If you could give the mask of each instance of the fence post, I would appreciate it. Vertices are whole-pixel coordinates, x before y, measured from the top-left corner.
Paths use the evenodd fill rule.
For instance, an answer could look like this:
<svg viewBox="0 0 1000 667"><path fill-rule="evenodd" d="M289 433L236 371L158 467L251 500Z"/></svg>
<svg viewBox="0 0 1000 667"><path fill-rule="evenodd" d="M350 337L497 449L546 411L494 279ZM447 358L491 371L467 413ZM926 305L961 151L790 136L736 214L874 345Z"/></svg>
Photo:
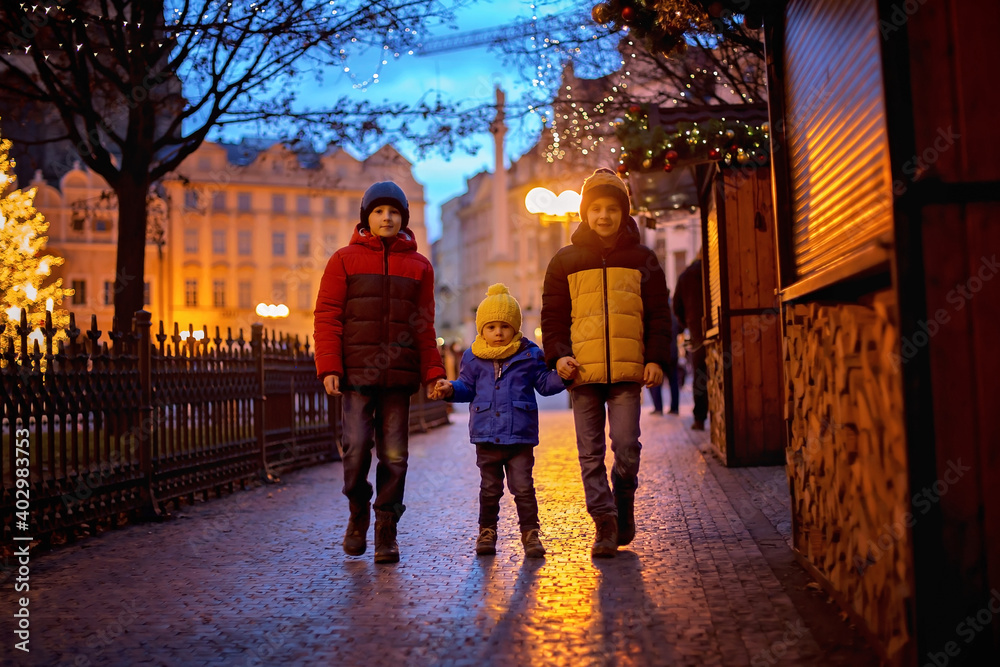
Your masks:
<svg viewBox="0 0 1000 667"><path fill-rule="evenodd" d="M251 325L251 346L254 359L258 388L254 400L254 432L260 454L260 477L267 482L274 482L278 480L271 472L268 465L267 458L265 428L265 401L266 401L263 334L263 324L258 322Z"/></svg>
<svg viewBox="0 0 1000 667"><path fill-rule="evenodd" d="M135 311L133 322L133 331L138 337L138 357L140 384L140 396L138 433L139 445L139 465L143 480L140 493L144 514L148 518L160 517L161 512L155 496L154 487L152 457L152 442L153 422L151 360L151 314L145 310Z"/></svg>

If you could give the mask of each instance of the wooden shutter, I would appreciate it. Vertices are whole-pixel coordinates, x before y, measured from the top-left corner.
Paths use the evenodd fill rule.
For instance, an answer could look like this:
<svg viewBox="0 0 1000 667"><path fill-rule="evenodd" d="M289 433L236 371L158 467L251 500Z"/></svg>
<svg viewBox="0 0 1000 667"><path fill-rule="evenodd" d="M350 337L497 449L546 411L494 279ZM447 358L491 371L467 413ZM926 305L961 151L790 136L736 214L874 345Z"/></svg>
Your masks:
<svg viewBox="0 0 1000 667"><path fill-rule="evenodd" d="M708 245L704 260L707 264L708 278L708 297L705 301L704 329L706 332L719 325L719 312L721 305L721 284L720 259L718 209L716 200L719 188L716 186L714 176L708 199L707 222L707 233Z"/></svg>
<svg viewBox="0 0 1000 667"><path fill-rule="evenodd" d="M886 127L878 15L875 0L791 0L786 11L786 133L792 193L793 236L792 244L797 280L813 276L839 261L862 253L875 245L876 238L891 233L893 203Z"/></svg>

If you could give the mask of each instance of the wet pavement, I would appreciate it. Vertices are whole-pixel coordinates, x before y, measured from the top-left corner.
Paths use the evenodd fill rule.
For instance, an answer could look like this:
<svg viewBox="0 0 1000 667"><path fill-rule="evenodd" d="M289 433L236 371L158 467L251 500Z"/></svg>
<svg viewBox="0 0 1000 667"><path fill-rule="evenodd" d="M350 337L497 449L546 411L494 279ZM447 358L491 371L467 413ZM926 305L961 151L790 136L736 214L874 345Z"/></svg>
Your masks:
<svg viewBox="0 0 1000 667"><path fill-rule="evenodd" d="M711 455L707 432L690 432L690 395L685 391L681 417L644 415L636 540L610 560L590 559L593 525L585 511L571 415L560 396L540 412L542 443L536 451L535 478L546 559L524 559L511 498L502 499L497 556L476 557L478 471L468 439L466 407L458 406L451 425L412 437L405 513L399 526L400 563L375 566L371 546L363 557L345 556L340 545L347 517L339 463L288 473L280 482L175 510L171 521L125 527L48 553L31 555L29 655L16 650L11 614L19 596L8 579L0 593L0 655L4 664L75 665L739 665L875 665L875 655L796 563L791 553L787 486L783 468L726 469Z"/></svg>

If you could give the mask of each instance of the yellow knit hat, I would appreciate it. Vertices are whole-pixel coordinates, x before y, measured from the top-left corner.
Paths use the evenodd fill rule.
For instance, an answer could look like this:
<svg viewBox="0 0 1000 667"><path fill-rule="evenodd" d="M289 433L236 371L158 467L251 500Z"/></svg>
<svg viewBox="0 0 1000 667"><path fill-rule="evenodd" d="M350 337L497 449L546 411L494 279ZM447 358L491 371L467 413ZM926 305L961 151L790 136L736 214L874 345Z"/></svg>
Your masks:
<svg viewBox="0 0 1000 667"><path fill-rule="evenodd" d="M509 290L503 283L497 283L488 288L486 297L477 308L476 317L477 334L482 334L483 327L488 323L497 321L509 324L516 332L520 331L522 320L520 307L516 299L510 295Z"/></svg>

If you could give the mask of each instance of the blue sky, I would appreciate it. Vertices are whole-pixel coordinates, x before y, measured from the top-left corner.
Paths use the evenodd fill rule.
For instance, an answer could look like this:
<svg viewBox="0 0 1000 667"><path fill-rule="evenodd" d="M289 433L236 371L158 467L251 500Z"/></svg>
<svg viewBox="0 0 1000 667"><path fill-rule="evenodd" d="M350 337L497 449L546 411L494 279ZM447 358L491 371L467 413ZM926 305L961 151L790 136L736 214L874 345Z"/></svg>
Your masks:
<svg viewBox="0 0 1000 667"><path fill-rule="evenodd" d="M382 67L378 82L363 91L353 89L354 81L346 74L326 78L324 87L332 99L348 94L372 101L415 101L431 89L441 91L442 97L453 97L473 104L492 103L495 95L494 88L498 84L506 91L508 107L508 129L505 153L507 160L518 157L537 139L541 124L536 114L530 122L521 122L516 117L526 107L518 104L518 98L531 88L532 83L485 46L443 53L431 56L403 55ZM485 131L475 139L479 149L472 156L460 150L447 157L431 156L420 158L406 145L397 145L397 149L413 163L416 179L425 186L426 216L430 239L436 239L440 229L440 205L465 191L465 179L484 169L492 171L494 162L492 135ZM457 14L457 30L439 29L434 32L446 36L505 25L520 20L528 19L534 14L533 3L504 0L481 0ZM366 54L348 62L354 76L363 80L369 78L378 62L377 54ZM578 10L582 3L566 1L561 5ZM546 7L538 12L538 16L548 15L554 9Z"/></svg>

